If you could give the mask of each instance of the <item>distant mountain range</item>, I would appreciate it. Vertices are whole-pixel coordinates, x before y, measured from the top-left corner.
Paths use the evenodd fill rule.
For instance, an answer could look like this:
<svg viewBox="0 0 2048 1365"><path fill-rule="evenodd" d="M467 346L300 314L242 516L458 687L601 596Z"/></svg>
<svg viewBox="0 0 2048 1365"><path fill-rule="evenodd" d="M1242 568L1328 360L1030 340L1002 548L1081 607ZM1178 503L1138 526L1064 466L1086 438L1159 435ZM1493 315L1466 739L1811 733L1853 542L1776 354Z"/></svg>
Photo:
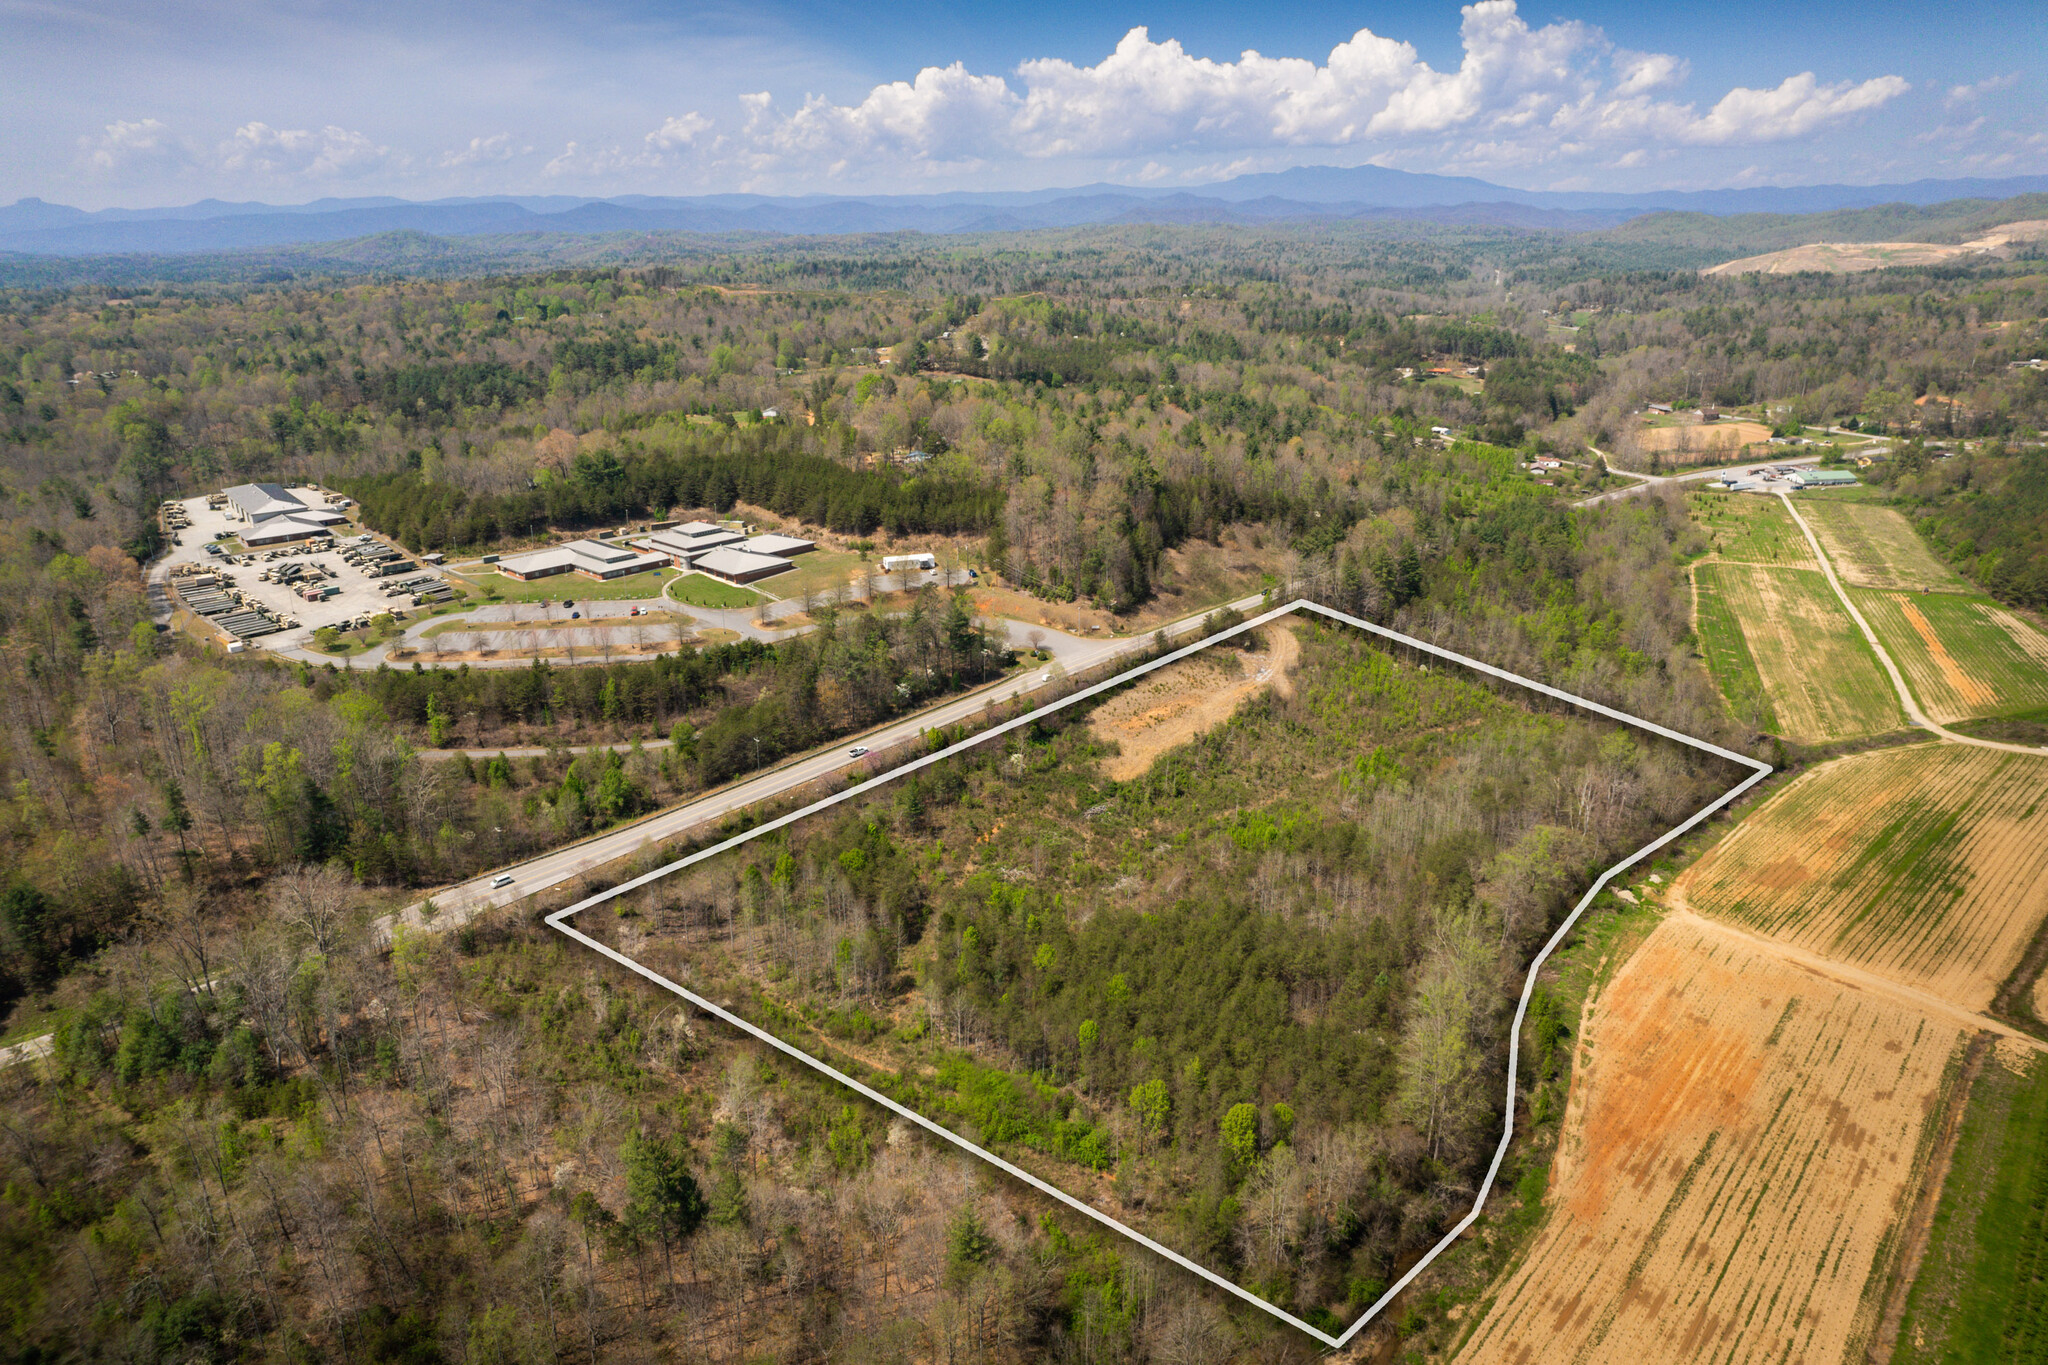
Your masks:
<svg viewBox="0 0 2048 1365"><path fill-rule="evenodd" d="M730 194L683 197L504 196L415 202L396 198L325 199L295 206L210 200L179 207L87 211L30 198L0 209L0 252L50 256L180 253L341 241L406 229L443 237L670 232L818 235L915 231L950 234L1125 223L1261 223L1309 219L1394 219L1571 232L1604 229L1650 213L1677 211L1712 215L1813 213L1899 203L1917 205L2048 192L2048 178L1921 180L1907 184L1620 193L1523 191L1478 180L1367 167L1300 167L1181 190L1107 185L1022 192L780 197Z"/></svg>

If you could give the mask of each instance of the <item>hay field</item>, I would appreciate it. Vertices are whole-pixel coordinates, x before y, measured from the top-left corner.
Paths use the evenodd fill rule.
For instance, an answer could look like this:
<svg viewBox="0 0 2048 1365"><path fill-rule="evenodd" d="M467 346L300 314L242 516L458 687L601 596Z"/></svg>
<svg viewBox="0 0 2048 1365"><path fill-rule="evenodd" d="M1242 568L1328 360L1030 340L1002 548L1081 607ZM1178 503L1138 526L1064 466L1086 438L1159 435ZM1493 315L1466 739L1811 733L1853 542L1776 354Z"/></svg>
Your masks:
<svg viewBox="0 0 2048 1365"><path fill-rule="evenodd" d="M1265 627L1266 647L1258 652L1215 647L1147 675L1093 710L1088 724L1097 740L1118 745L1120 753L1103 761L1104 772L1114 781L1128 781L1147 772L1159 756L1228 719L1243 701L1270 686L1284 695L1291 695L1290 673L1299 657L1299 642L1284 622Z"/></svg>
<svg viewBox="0 0 2048 1365"><path fill-rule="evenodd" d="M1695 569L1699 622L1710 669L1741 720L1743 703L1751 694L1732 640L1737 634L1780 735L1812 744L1899 729L1904 721L1896 697L1868 646L1819 572L1730 563L1705 563Z"/></svg>
<svg viewBox="0 0 2048 1365"><path fill-rule="evenodd" d="M1927 991L1966 1009L1982 1011L2017 963L2048 909L2048 758L1945 745L1923 746L1858 755L1812 769L1780 791L1681 875L1674 889L1692 909Z"/></svg>
<svg viewBox="0 0 2048 1365"><path fill-rule="evenodd" d="M1693 517L1722 560L1812 569L1820 568L1805 537L1779 499L1745 494L1697 493L1689 498Z"/></svg>
<svg viewBox="0 0 2048 1365"><path fill-rule="evenodd" d="M1905 516L1891 508L1867 503L1818 498L1803 503L1801 511L1845 582L1859 587L1904 590L1969 591L1962 578L1930 552Z"/></svg>
<svg viewBox="0 0 2048 1365"><path fill-rule="evenodd" d="M1636 442L1640 449L1665 453L1714 451L1725 454L1744 446L1766 444L1772 434L1769 427L1753 421L1721 421L1710 424L1687 423L1667 426L1645 427L1636 432Z"/></svg>
<svg viewBox="0 0 2048 1365"><path fill-rule="evenodd" d="M1905 674L1917 699L1929 715L1941 722L1996 716L2048 706L2048 634L1987 596L1950 594L1912 594L1851 588L1851 597Z"/></svg>
<svg viewBox="0 0 2048 1365"><path fill-rule="evenodd" d="M1524 1259L1501 1283L1458 1359L1461 1365L1694 1361L1739 1365L1843 1361L1874 1326L1894 1225L1917 1186L1916 1155L1963 1035L1877 993L1857 990L1772 958L1761 946L1691 916L1673 916L1658 927L1588 1011L1541 1227Z"/></svg>

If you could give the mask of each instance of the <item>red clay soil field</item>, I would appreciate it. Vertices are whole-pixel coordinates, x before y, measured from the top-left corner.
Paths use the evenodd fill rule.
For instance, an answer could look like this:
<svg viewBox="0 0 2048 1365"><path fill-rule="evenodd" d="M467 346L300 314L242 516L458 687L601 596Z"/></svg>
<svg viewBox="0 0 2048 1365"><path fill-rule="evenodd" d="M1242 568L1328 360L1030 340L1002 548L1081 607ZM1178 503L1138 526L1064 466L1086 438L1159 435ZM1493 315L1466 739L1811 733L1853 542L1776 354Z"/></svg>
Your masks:
<svg viewBox="0 0 2048 1365"><path fill-rule="evenodd" d="M1780 791L1681 876L1674 890L1691 909L1930 992L1966 1009L1982 1011L2016 965L2048 908L2048 755L2038 757L1957 746L1919 746L1849 757L1811 770Z"/></svg>
<svg viewBox="0 0 2048 1365"><path fill-rule="evenodd" d="M1720 1365L1843 1361L1868 1338L1877 1320L1896 1224L1917 1186L1923 1130L1938 1113L1946 1069L1965 1035L1873 991L1860 991L1769 957L1768 947L1687 914L1663 922L1588 1008L1543 1223L1524 1258L1496 1288L1458 1359L1462 1365L1713 1361Z"/></svg>

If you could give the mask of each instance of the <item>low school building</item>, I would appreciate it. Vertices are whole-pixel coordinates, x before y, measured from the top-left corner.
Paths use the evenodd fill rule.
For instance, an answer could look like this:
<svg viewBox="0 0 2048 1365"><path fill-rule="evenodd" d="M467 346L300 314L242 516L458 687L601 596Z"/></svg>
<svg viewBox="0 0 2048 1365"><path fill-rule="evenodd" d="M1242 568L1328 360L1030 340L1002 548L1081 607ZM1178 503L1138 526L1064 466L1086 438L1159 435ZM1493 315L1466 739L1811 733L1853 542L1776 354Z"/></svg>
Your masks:
<svg viewBox="0 0 2048 1365"><path fill-rule="evenodd" d="M670 557L657 553L641 553L627 547L605 544L585 539L579 539L548 549L502 559L496 567L505 575L523 581L570 573L594 580L602 581L669 566Z"/></svg>

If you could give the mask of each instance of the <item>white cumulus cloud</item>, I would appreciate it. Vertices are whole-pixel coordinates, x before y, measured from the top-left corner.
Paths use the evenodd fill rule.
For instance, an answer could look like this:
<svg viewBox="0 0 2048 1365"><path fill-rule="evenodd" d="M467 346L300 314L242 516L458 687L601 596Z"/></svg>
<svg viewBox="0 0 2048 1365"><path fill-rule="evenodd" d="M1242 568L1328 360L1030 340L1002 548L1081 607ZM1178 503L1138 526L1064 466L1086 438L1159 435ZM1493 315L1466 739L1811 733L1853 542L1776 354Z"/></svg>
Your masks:
<svg viewBox="0 0 2048 1365"><path fill-rule="evenodd" d="M2021 73L2013 72L1987 78L1974 83L1956 85L1948 91L1944 102L1948 108L1953 109L1974 103L1984 95L2008 88L2018 83Z"/></svg>
<svg viewBox="0 0 2048 1365"><path fill-rule="evenodd" d="M362 133L329 124L318 131L274 128L257 120L238 127L231 138L221 143L216 157L219 170L276 179L315 180L352 178L401 167L407 158L386 146L378 145Z"/></svg>
<svg viewBox="0 0 2048 1365"><path fill-rule="evenodd" d="M510 133L499 133L494 135L473 137L466 146L445 153L438 159L438 165L444 168L453 168L509 162L518 156L529 154L534 150L531 146L518 146Z"/></svg>
<svg viewBox="0 0 2048 1365"><path fill-rule="evenodd" d="M744 97L745 123L736 138L742 160L754 170L963 167L1013 160L1223 157L1276 149L1365 147L1380 155L1427 150L1441 161L1530 162L1566 156L1617 162L1675 146L1762 143L1804 137L1883 105L1909 89L1896 75L1823 84L1811 71L1787 78L1774 89L1731 89L1707 110L1656 95L1688 80L1690 63L1675 55L1618 49L1598 27L1568 20L1532 27L1513 0L1480 0L1462 9L1462 59L1456 69L1436 70L1409 43L1361 29L1322 61L1245 52L1235 61L1212 61L1134 27L1103 60L1088 66L1053 57L1023 61L1010 77L972 72L962 63L924 68L914 79L878 85L855 104L814 96L785 113L766 94Z"/></svg>
<svg viewBox="0 0 2048 1365"><path fill-rule="evenodd" d="M125 172L145 168L174 169L190 164L193 158L191 150L168 125L151 116L131 121L121 120L105 125L102 134L80 139L80 150L86 165L96 173Z"/></svg>
<svg viewBox="0 0 2048 1365"><path fill-rule="evenodd" d="M666 151L691 145L714 126L711 120L693 110L683 115L668 117L661 126L646 135L645 142L651 147Z"/></svg>

